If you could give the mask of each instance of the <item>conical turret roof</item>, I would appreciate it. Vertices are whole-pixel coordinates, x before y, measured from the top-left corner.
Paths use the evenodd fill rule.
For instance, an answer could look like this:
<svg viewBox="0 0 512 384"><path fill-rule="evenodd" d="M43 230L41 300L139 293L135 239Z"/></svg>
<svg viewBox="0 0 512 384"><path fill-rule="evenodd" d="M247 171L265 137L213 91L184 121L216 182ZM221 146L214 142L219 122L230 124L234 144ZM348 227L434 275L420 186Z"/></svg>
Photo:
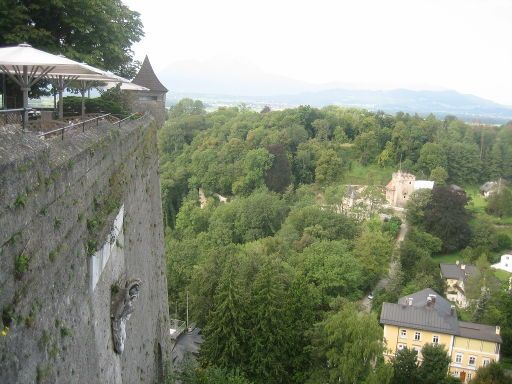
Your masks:
<svg viewBox="0 0 512 384"><path fill-rule="evenodd" d="M163 92L168 92L167 88L160 82L155 73L150 63L147 54L143 63L138 73L132 81L132 83L145 87L152 91Z"/></svg>

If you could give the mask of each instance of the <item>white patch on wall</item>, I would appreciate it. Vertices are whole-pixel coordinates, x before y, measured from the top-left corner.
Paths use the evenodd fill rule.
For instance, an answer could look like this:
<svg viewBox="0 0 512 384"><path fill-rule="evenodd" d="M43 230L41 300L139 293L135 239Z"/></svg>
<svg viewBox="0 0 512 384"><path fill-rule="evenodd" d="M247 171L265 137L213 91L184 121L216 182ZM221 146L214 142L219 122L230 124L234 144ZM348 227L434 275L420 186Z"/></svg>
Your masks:
<svg viewBox="0 0 512 384"><path fill-rule="evenodd" d="M124 241L123 223L124 213L124 205L122 205L116 217L105 242L101 248L89 259L90 284L90 291L93 292L109 259L119 251L123 245Z"/></svg>

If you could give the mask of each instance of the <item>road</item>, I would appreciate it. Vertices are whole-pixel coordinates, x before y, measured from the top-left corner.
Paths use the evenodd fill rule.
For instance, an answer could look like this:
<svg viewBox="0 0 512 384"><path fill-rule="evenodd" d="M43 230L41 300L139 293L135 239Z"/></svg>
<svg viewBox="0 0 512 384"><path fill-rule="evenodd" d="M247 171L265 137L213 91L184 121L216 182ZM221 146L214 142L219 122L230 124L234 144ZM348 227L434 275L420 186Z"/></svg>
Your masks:
<svg viewBox="0 0 512 384"><path fill-rule="evenodd" d="M374 293L387 287L390 281L395 275L398 269L399 265L398 258L397 254L392 256L389 265L388 270L388 274L380 279L376 285L373 291ZM400 230L395 243L395 248L398 249L401 243L404 239L409 228L406 222L401 224ZM360 302L361 306L365 312L370 312L372 304L370 298L369 300L367 295Z"/></svg>

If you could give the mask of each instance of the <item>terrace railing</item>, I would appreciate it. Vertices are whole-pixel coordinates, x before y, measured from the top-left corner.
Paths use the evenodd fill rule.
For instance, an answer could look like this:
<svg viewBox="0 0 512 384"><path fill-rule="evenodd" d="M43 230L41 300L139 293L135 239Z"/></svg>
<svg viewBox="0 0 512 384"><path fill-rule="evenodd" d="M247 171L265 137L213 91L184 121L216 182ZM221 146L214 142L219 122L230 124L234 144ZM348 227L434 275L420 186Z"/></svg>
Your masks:
<svg viewBox="0 0 512 384"><path fill-rule="evenodd" d="M25 108L20 108L16 109L0 109L0 125L20 125L23 127L25 126L24 117Z"/></svg>
<svg viewBox="0 0 512 384"><path fill-rule="evenodd" d="M45 138L49 136L53 136L60 135L62 140L64 140L64 136L67 131L74 129L81 128L83 133L87 127L98 126L101 121L106 121L113 125L118 125L119 128L125 123L129 121L139 120L145 117L147 115L141 115L137 113L132 114L126 118L116 121L111 121L115 116L109 113L94 117L90 119L70 124L66 126L59 128L46 132L39 134L39 137Z"/></svg>

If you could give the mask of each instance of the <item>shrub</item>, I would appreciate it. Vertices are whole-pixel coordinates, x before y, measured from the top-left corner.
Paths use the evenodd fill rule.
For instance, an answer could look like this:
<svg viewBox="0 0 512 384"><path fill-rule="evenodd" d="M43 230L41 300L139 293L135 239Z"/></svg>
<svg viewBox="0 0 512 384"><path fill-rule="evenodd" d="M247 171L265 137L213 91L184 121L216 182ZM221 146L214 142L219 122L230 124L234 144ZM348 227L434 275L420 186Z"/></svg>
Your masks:
<svg viewBox="0 0 512 384"><path fill-rule="evenodd" d="M23 253L22 254L18 256L15 260L15 266L14 270L16 279L20 279L21 278L23 274L28 268L30 260L29 256Z"/></svg>

